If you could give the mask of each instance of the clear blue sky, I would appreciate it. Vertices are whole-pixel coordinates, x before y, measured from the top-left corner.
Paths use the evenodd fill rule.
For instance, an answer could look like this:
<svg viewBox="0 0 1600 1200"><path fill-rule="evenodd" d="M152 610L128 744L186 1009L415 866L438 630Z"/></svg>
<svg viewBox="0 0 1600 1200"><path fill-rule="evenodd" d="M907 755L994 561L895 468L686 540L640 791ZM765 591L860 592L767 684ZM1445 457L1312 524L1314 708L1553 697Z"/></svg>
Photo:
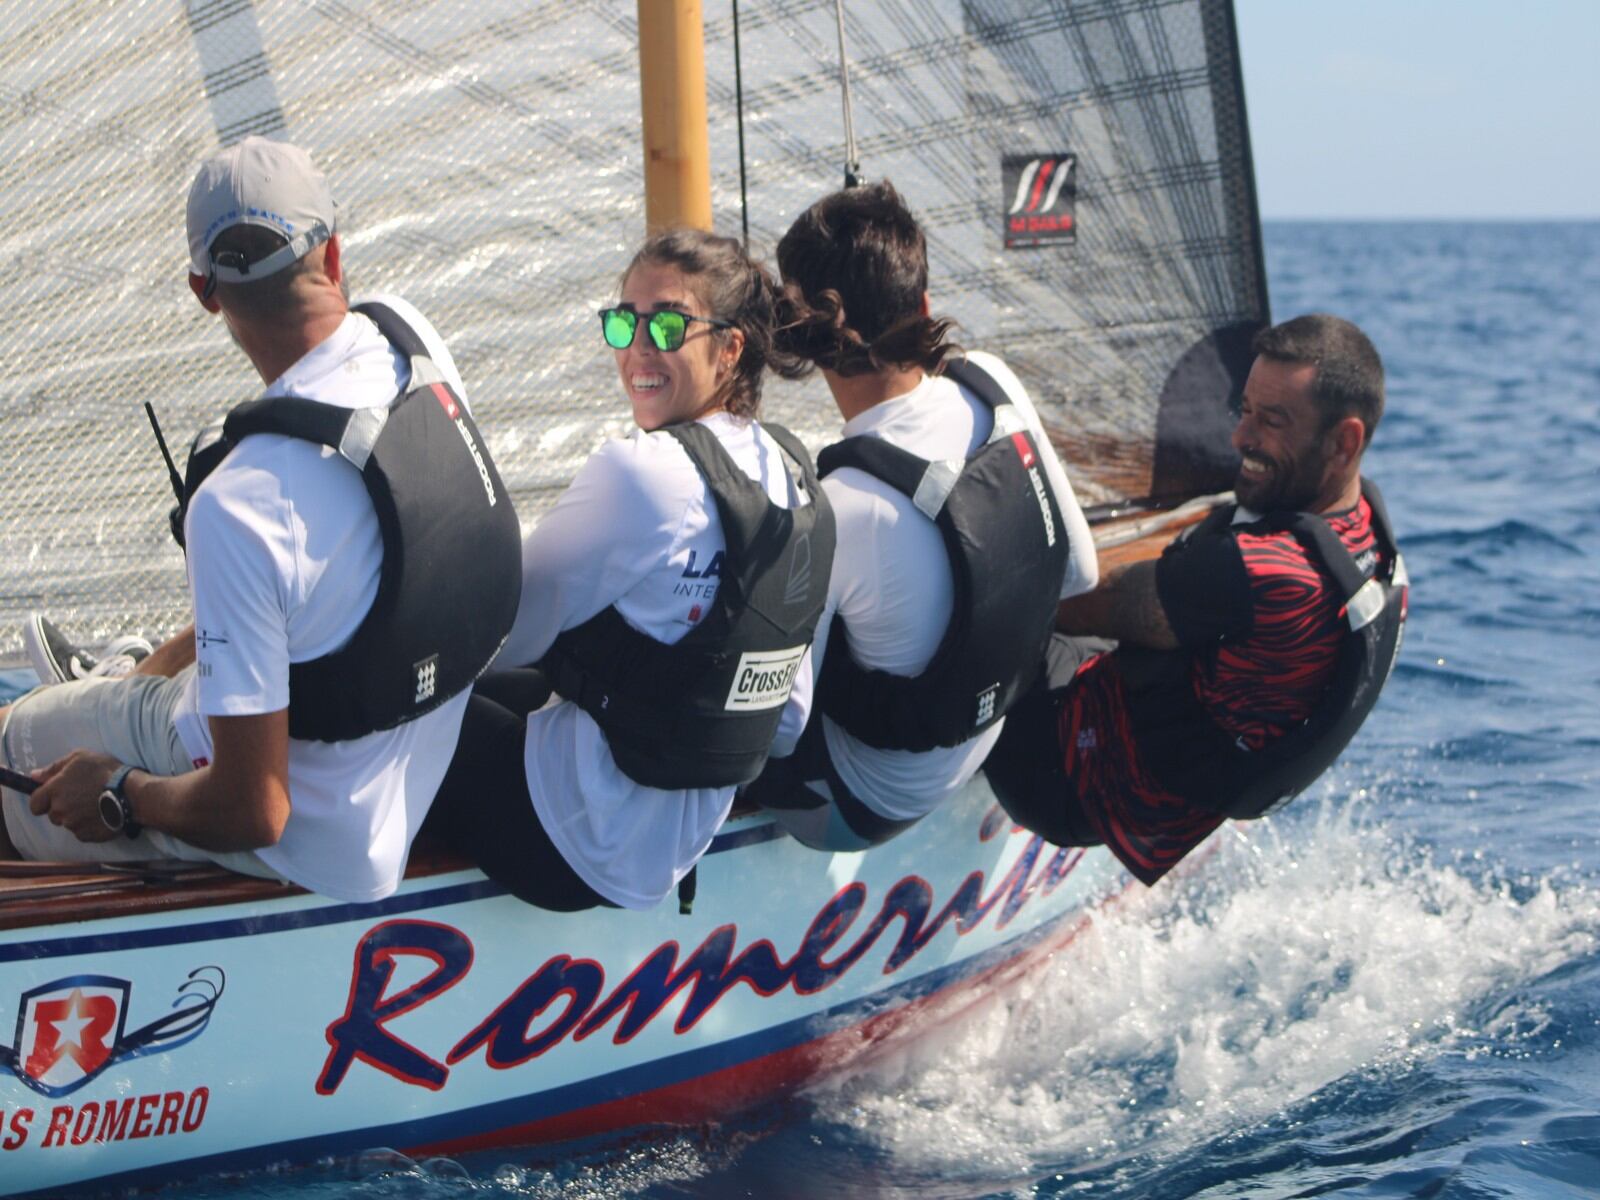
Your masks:
<svg viewBox="0 0 1600 1200"><path fill-rule="evenodd" d="M1235 0L1261 207L1264 217L1400 218L1600 218L1600 0Z"/></svg>

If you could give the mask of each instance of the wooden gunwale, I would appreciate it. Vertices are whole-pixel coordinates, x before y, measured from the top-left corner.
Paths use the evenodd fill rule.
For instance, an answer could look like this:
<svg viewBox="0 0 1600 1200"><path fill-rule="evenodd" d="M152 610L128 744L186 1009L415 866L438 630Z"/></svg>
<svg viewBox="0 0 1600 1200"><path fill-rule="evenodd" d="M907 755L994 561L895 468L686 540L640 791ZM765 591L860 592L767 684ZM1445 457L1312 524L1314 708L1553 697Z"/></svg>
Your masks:
<svg viewBox="0 0 1600 1200"><path fill-rule="evenodd" d="M241 876L202 864L186 865L166 863L112 867L75 863L0 863L0 930L49 926L303 895L302 888ZM1131 541L1110 545L1099 552L1101 571L1126 563L1154 557L1184 526L1199 520L1205 512L1197 511ZM421 878L468 868L468 862L441 850L419 843L411 857L406 878ZM1096 529L1097 538L1115 541L1117 533L1135 520L1149 518L1144 515L1105 522ZM735 815L749 811L736 807Z"/></svg>

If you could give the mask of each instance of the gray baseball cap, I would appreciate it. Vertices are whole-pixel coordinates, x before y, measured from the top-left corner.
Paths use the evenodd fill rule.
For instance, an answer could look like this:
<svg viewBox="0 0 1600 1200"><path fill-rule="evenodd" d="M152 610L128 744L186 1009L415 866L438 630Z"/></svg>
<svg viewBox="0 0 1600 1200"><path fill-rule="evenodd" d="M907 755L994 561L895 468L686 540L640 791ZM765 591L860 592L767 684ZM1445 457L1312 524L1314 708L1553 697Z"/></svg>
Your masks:
<svg viewBox="0 0 1600 1200"><path fill-rule="evenodd" d="M214 281L237 283L258 279L280 271L329 239L337 230L337 209L325 178L304 151L292 145L252 135L203 161L192 186L187 203L187 226L192 272ZM255 263L217 262L210 249L221 232L240 224L257 225L280 233L289 244Z"/></svg>

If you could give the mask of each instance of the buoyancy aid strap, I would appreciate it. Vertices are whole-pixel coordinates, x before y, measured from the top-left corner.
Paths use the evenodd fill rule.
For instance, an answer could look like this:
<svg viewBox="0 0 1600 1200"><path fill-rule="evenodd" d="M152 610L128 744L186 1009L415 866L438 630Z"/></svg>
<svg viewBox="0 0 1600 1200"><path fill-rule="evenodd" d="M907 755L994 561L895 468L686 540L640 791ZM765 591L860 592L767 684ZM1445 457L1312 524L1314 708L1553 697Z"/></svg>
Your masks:
<svg viewBox="0 0 1600 1200"><path fill-rule="evenodd" d="M1023 415L999 381L988 371L969 358L964 356L946 361L944 373L974 394L993 411L993 424L986 444L1020 433L1034 434Z"/></svg>
<svg viewBox="0 0 1600 1200"><path fill-rule="evenodd" d="M357 410L330 405L294 396L261 397L239 405L229 414L224 425L224 437L232 444L237 444L243 437L258 433L277 433L337 449L341 445L351 418Z"/></svg>
<svg viewBox="0 0 1600 1200"><path fill-rule="evenodd" d="M1370 580L1355 562L1343 541L1324 518L1316 514L1297 512L1266 521L1269 527L1290 533L1308 549L1333 578L1334 584L1342 604L1347 604Z"/></svg>
<svg viewBox="0 0 1600 1200"><path fill-rule="evenodd" d="M936 521L960 477L964 463L948 460L930 462L911 497L913 503L928 519Z"/></svg>
<svg viewBox="0 0 1600 1200"><path fill-rule="evenodd" d="M947 358L943 366L942 373L973 393L989 407L997 411L1012 406L1011 398L995 377L967 356Z"/></svg>
<svg viewBox="0 0 1600 1200"><path fill-rule="evenodd" d="M358 470L364 469L392 410L386 406L346 409L296 397L282 396L263 398L240 405L229 416L224 426L224 435L230 446L253 433L275 433L328 446L335 450Z"/></svg>
<svg viewBox="0 0 1600 1200"><path fill-rule="evenodd" d="M424 387L441 386L454 393L443 372L433 360L420 336L393 308L376 301L369 301L353 307L352 311L366 316L373 321L382 336L409 361L410 377L402 395Z"/></svg>
<svg viewBox="0 0 1600 1200"><path fill-rule="evenodd" d="M1391 523L1383 497L1376 484L1363 476L1360 480L1361 495L1367 500L1371 515L1371 525L1382 552L1397 557L1398 549Z"/></svg>
<svg viewBox="0 0 1600 1200"><path fill-rule="evenodd" d="M625 704L629 696L626 684L630 676L640 669L638 634L613 607L608 607L558 640L537 667L547 677L553 692L591 713L611 711L614 703ZM583 650L581 666L572 653L572 647L581 643Z"/></svg>
<svg viewBox="0 0 1600 1200"><path fill-rule="evenodd" d="M689 870L680 880L677 886L677 893L680 915L692 915L693 906L696 898L698 878L698 861Z"/></svg>
<svg viewBox="0 0 1600 1200"><path fill-rule="evenodd" d="M378 301L369 301L352 307L351 311L364 315L373 321L380 333L389 343L409 360L427 359L431 365L431 358L422 339L394 309ZM435 381L412 378L411 388Z"/></svg>
<svg viewBox="0 0 1600 1200"><path fill-rule="evenodd" d="M439 384L449 387L448 382L442 371L431 358L424 355L411 357L411 370L410 389Z"/></svg>
<svg viewBox="0 0 1600 1200"><path fill-rule="evenodd" d="M1394 537L1388 513L1380 491L1372 481L1362 477L1360 483L1362 496L1366 499L1371 515L1371 525L1379 551L1389 559L1387 587L1381 585L1377 577L1367 581L1347 605L1347 617L1351 630L1359 631L1386 611L1390 591L1395 588L1408 589L1409 581L1405 566Z"/></svg>
<svg viewBox="0 0 1600 1200"><path fill-rule="evenodd" d="M337 452L359 470L364 470L378 439L386 425L391 409L387 407L368 407L352 411L337 447Z"/></svg>
<svg viewBox="0 0 1600 1200"><path fill-rule="evenodd" d="M710 490L717 508L727 549L734 562L744 562L748 548L758 534L762 519L771 505L769 497L737 464L712 431L696 422L667 426L664 430L680 444L704 480L711 484ZM743 503L727 504L723 497L742 497ZM722 586L739 585L730 577L725 577Z"/></svg>
<svg viewBox="0 0 1600 1200"><path fill-rule="evenodd" d="M1365 573L1324 516L1305 512L1270 515L1263 523L1266 527L1291 533L1308 548L1332 576L1344 604L1350 608L1350 628L1358 631L1382 611L1384 601L1382 581ZM1381 496L1374 485L1363 478L1360 487L1372 514L1371 525L1378 551L1395 564L1398 556Z"/></svg>
<svg viewBox="0 0 1600 1200"><path fill-rule="evenodd" d="M820 492L819 479L809 453L797 437L785 427L775 424L763 422L761 428L779 447L791 468L791 478L799 490L805 494L810 502L816 503Z"/></svg>
<svg viewBox="0 0 1600 1200"><path fill-rule="evenodd" d="M344 409L294 397L265 397L239 406L227 417L223 435L233 444L248 434L259 432L279 432L329 446L359 470L364 470L374 447L387 422L393 406L371 406L358 409ZM366 302L350 310L372 319L382 337L408 359L410 378L401 395L424 386L446 382L417 332L390 307L378 302Z"/></svg>
<svg viewBox="0 0 1600 1200"><path fill-rule="evenodd" d="M1384 610L1387 599L1386 590L1377 579L1369 579L1348 601L1346 607L1346 618L1349 628L1353 631L1359 631L1378 617Z"/></svg>
<svg viewBox="0 0 1600 1200"><path fill-rule="evenodd" d="M724 567L714 613L718 623L742 608L786 635L804 630L804 641L809 641L824 602L836 537L832 511L803 446L785 429L763 426L780 448L780 460L790 460L784 472L796 491L806 490L808 503L791 508L773 502L764 487L747 476L712 432L699 424L668 427L711 487L732 569ZM785 574L774 587L767 574L779 557L786 561ZM798 482L790 471L798 470Z"/></svg>
<svg viewBox="0 0 1600 1200"><path fill-rule="evenodd" d="M297 397L261 397L236 406L222 423L202 431L192 445L180 508L241 438L257 432L278 432L331 447L362 471L387 420L393 404L352 410L324 405ZM412 376L401 396L416 388L446 381L417 332L389 306L376 302L366 302L350 309L371 319L387 342L408 359Z"/></svg>
<svg viewBox="0 0 1600 1200"><path fill-rule="evenodd" d="M854 467L872 475L909 497L919 511L936 522L968 459L927 460L873 436L849 437L824 449L818 456L819 472L825 476L843 467ZM947 359L943 373L978 397L993 412L993 424L985 445L1029 429L997 378L966 357Z"/></svg>
<svg viewBox="0 0 1600 1200"><path fill-rule="evenodd" d="M994 408L994 423L987 442L994 442L1018 433L1032 433L1020 411L1013 404Z"/></svg>
<svg viewBox="0 0 1600 1200"><path fill-rule="evenodd" d="M937 520L966 463L962 460L929 461L877 437L857 436L826 447L819 456L819 467L824 476L845 467L854 467L876 478L910 498L919 510L931 520Z"/></svg>
<svg viewBox="0 0 1600 1200"><path fill-rule="evenodd" d="M737 489L764 508L770 518L774 515L793 511L771 501L764 488L745 474L714 434L697 423L666 428L680 443L705 478L715 480L729 489ZM780 461L787 463L786 474L794 492L805 497L809 504L822 506L818 476L805 447L793 433L781 426L763 422L759 428L778 446Z"/></svg>
<svg viewBox="0 0 1600 1200"><path fill-rule="evenodd" d="M1035 436L1022 413L996 377L969 358L963 357L947 361L944 373L973 393L993 411L993 425L985 444L992 443L1020 432Z"/></svg>

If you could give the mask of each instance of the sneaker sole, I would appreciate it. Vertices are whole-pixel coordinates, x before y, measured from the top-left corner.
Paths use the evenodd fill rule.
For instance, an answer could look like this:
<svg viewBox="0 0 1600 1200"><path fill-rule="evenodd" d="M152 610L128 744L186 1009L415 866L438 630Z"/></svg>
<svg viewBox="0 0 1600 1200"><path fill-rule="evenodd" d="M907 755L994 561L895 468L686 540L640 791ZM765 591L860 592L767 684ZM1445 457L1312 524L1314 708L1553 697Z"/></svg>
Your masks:
<svg viewBox="0 0 1600 1200"><path fill-rule="evenodd" d="M30 662L41 683L62 682L65 678L48 646L47 620L40 614L32 613L26 618L22 632L23 643Z"/></svg>
<svg viewBox="0 0 1600 1200"><path fill-rule="evenodd" d="M81 653L42 613L31 613L23 625L23 642L32 666L43 683L63 682L79 677L72 669L72 663ZM92 666L93 659L83 667Z"/></svg>

